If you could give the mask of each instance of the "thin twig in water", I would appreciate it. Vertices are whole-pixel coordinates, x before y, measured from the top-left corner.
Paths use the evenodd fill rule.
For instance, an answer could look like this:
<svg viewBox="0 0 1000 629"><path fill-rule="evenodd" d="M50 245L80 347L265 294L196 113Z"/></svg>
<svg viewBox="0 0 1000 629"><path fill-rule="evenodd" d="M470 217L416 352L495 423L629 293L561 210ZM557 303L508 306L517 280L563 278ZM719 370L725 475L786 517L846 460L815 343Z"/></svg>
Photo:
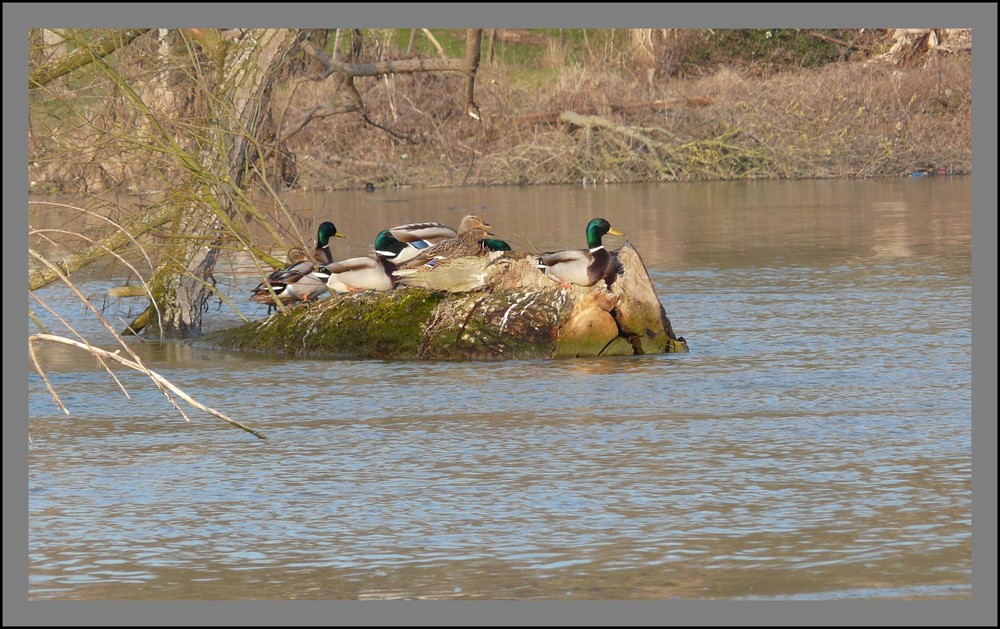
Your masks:
<svg viewBox="0 0 1000 629"><path fill-rule="evenodd" d="M41 377L57 406L68 416L71 414L64 404L51 384L37 359L33 345L29 342L29 355L36 370Z"/></svg>
<svg viewBox="0 0 1000 629"><path fill-rule="evenodd" d="M29 254L51 269L71 290L85 307L90 310L119 343L125 351L135 359L135 363L145 370L140 359L103 316L68 278L59 271L54 264L33 250L29 249ZM183 412L165 389L155 379L153 380L182 416ZM76 334L82 338L82 335Z"/></svg>
<svg viewBox="0 0 1000 629"><path fill-rule="evenodd" d="M31 291L30 297L37 301L42 307L55 317L64 326L84 343L88 343L85 337L71 326L66 320L35 293ZM110 376L114 379L125 396L130 399L130 397L124 386L106 363L98 356L94 356L101 367L107 371ZM43 328L42 333L48 333Z"/></svg>
<svg viewBox="0 0 1000 629"><path fill-rule="evenodd" d="M29 341L47 341L68 345L82 349L96 356L116 361L130 368L144 373L160 386L168 389L192 406L217 417L232 425L252 434L260 439L267 438L257 431L219 412L196 401L179 388L171 383L162 376L144 366L139 362L133 361L111 352L98 348L64 337L48 334L36 334L29 337Z"/></svg>

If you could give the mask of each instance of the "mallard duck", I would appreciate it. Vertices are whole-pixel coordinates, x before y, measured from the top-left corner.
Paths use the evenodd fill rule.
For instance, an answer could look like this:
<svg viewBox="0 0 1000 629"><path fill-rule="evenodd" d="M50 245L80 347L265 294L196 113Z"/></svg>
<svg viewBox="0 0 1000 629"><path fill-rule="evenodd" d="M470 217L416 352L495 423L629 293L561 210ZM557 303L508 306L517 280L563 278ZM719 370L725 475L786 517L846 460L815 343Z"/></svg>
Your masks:
<svg viewBox="0 0 1000 629"><path fill-rule="evenodd" d="M326 221L321 223L317 231L317 244L314 253L315 259L321 263L332 263L334 260L330 247L330 238L337 237L345 238L346 236L338 232L336 227L332 222Z"/></svg>
<svg viewBox="0 0 1000 629"><path fill-rule="evenodd" d="M302 247L293 247L287 254L287 266L272 273L252 291L250 300L268 305L268 314L275 308L274 297L285 305L301 301L316 301L327 291L326 282L329 276L322 269L318 269ZM346 237L339 233L332 222L324 221L317 229L317 243L313 254L317 260L332 262L333 258L330 249L330 239L334 237Z"/></svg>
<svg viewBox="0 0 1000 629"><path fill-rule="evenodd" d="M488 255L461 256L442 258L434 258L422 265L412 268L399 269L394 273L399 279L399 283L405 286L415 286L437 291L462 292L477 290L485 286L489 277L495 272L502 272L502 269L494 268L494 264L503 256L503 250L490 250Z"/></svg>
<svg viewBox="0 0 1000 629"><path fill-rule="evenodd" d="M501 240L489 238L494 235L487 231L492 226L484 222L478 215L467 215L462 219L457 236L440 242L420 252L417 256L404 261L400 266L406 268L414 268L427 264L433 265L432 260L445 258L482 255L491 250L490 245L500 251L505 246L509 249L509 245Z"/></svg>
<svg viewBox="0 0 1000 629"><path fill-rule="evenodd" d="M506 242L502 240L494 238L484 238L479 241L482 247L491 251L512 251L511 246Z"/></svg>
<svg viewBox="0 0 1000 629"><path fill-rule="evenodd" d="M326 275L315 271L315 266L301 247L294 247L288 251L288 265L282 269L273 272L253 290L250 300L268 305L268 314L276 307L274 300L275 298L285 305L301 301L310 301L318 299L326 290Z"/></svg>
<svg viewBox="0 0 1000 629"><path fill-rule="evenodd" d="M364 290L388 291L395 287L397 280L392 274L397 268L393 261L407 245L394 237L389 230L381 230L375 240L375 252L373 256L353 258L321 266L330 275L325 285L332 291L338 293L354 292Z"/></svg>
<svg viewBox="0 0 1000 629"><path fill-rule="evenodd" d="M424 222L400 225L389 229L392 236L407 245L395 260L396 264L401 264L419 255L423 251L442 241L458 237L458 231L451 227L437 222Z"/></svg>
<svg viewBox="0 0 1000 629"><path fill-rule="evenodd" d="M561 282L564 288L568 288L570 284L585 286L591 286L601 280L609 277L615 272L615 265L610 254L603 245L602 239L605 234L625 235L612 227L608 221L602 218L594 218L588 224L586 230L588 249L576 250L565 250L543 254L539 259L539 266L549 278Z"/></svg>

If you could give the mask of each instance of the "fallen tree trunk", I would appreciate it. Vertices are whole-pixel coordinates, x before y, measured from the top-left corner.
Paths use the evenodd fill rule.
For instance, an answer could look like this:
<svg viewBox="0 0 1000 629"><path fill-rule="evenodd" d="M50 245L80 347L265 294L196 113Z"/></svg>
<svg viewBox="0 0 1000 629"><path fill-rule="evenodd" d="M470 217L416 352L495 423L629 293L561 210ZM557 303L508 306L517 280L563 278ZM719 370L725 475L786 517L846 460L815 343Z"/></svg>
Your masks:
<svg viewBox="0 0 1000 629"><path fill-rule="evenodd" d="M688 98L674 98L659 100L618 103L612 103L599 107L595 105L577 105L574 109L574 113L581 116L592 116L601 114L605 109L607 113L618 114L629 114L662 112L683 107L702 107L710 105L714 102L710 97L702 96ZM513 120L514 123L522 125L556 125L567 121L560 118L565 110L561 109L522 116Z"/></svg>
<svg viewBox="0 0 1000 629"><path fill-rule="evenodd" d="M341 356L388 359L518 359L641 354L688 351L686 340L675 335L638 252L628 243L613 254L619 268L609 286L600 281L596 286L563 288L536 269L534 256L507 253L490 263L481 285L462 292L437 291L410 286L389 292L338 295L316 304L301 304L260 321L203 336L197 343L225 349L303 356Z"/></svg>

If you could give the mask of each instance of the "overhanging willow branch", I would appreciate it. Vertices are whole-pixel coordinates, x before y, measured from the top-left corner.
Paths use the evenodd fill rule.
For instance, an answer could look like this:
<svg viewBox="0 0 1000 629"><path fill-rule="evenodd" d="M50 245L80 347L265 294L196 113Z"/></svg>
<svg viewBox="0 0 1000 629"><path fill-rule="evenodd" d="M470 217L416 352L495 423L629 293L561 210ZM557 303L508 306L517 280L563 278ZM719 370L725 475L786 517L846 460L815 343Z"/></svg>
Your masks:
<svg viewBox="0 0 1000 629"><path fill-rule="evenodd" d="M57 62L29 71L29 90L42 87L52 81L90 63L96 59L104 57L129 44L135 39L151 29L130 29L109 34L95 42L92 46L80 48L62 57Z"/></svg>
<svg viewBox="0 0 1000 629"><path fill-rule="evenodd" d="M142 214L114 228L109 235L92 245L60 261L57 266L62 273L68 275L100 259L110 251L114 251L130 243L134 243L136 238L170 221L177 212L176 208L163 206L150 212ZM29 274L29 291L34 291L57 280L59 276L52 269L42 269Z"/></svg>
<svg viewBox="0 0 1000 629"><path fill-rule="evenodd" d="M147 375L156 383L165 387L192 406L215 416L261 439L267 438L257 431L228 417L222 413L204 405L196 401L179 388L157 373L136 362L114 353L64 337L48 334L36 334L29 337L29 342L37 341L54 342L79 348L92 354L106 359L110 359Z"/></svg>

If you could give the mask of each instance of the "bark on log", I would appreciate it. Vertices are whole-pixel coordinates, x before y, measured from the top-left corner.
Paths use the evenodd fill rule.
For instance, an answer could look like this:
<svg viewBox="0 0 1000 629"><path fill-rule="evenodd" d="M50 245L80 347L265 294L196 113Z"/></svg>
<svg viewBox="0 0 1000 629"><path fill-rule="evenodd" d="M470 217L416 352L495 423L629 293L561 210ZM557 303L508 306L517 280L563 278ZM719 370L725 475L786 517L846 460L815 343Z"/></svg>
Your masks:
<svg viewBox="0 0 1000 629"><path fill-rule="evenodd" d="M522 253L505 253L490 266L491 272L484 286L467 292L436 291L407 286L390 292L337 295L316 304L303 303L259 321L206 335L195 342L223 349L301 356L344 356L386 359L518 359L640 354L689 351L685 339L675 336L638 252L628 243L613 253L619 267L609 287L603 281L594 286L565 288L543 275L535 265L536 257Z"/></svg>

